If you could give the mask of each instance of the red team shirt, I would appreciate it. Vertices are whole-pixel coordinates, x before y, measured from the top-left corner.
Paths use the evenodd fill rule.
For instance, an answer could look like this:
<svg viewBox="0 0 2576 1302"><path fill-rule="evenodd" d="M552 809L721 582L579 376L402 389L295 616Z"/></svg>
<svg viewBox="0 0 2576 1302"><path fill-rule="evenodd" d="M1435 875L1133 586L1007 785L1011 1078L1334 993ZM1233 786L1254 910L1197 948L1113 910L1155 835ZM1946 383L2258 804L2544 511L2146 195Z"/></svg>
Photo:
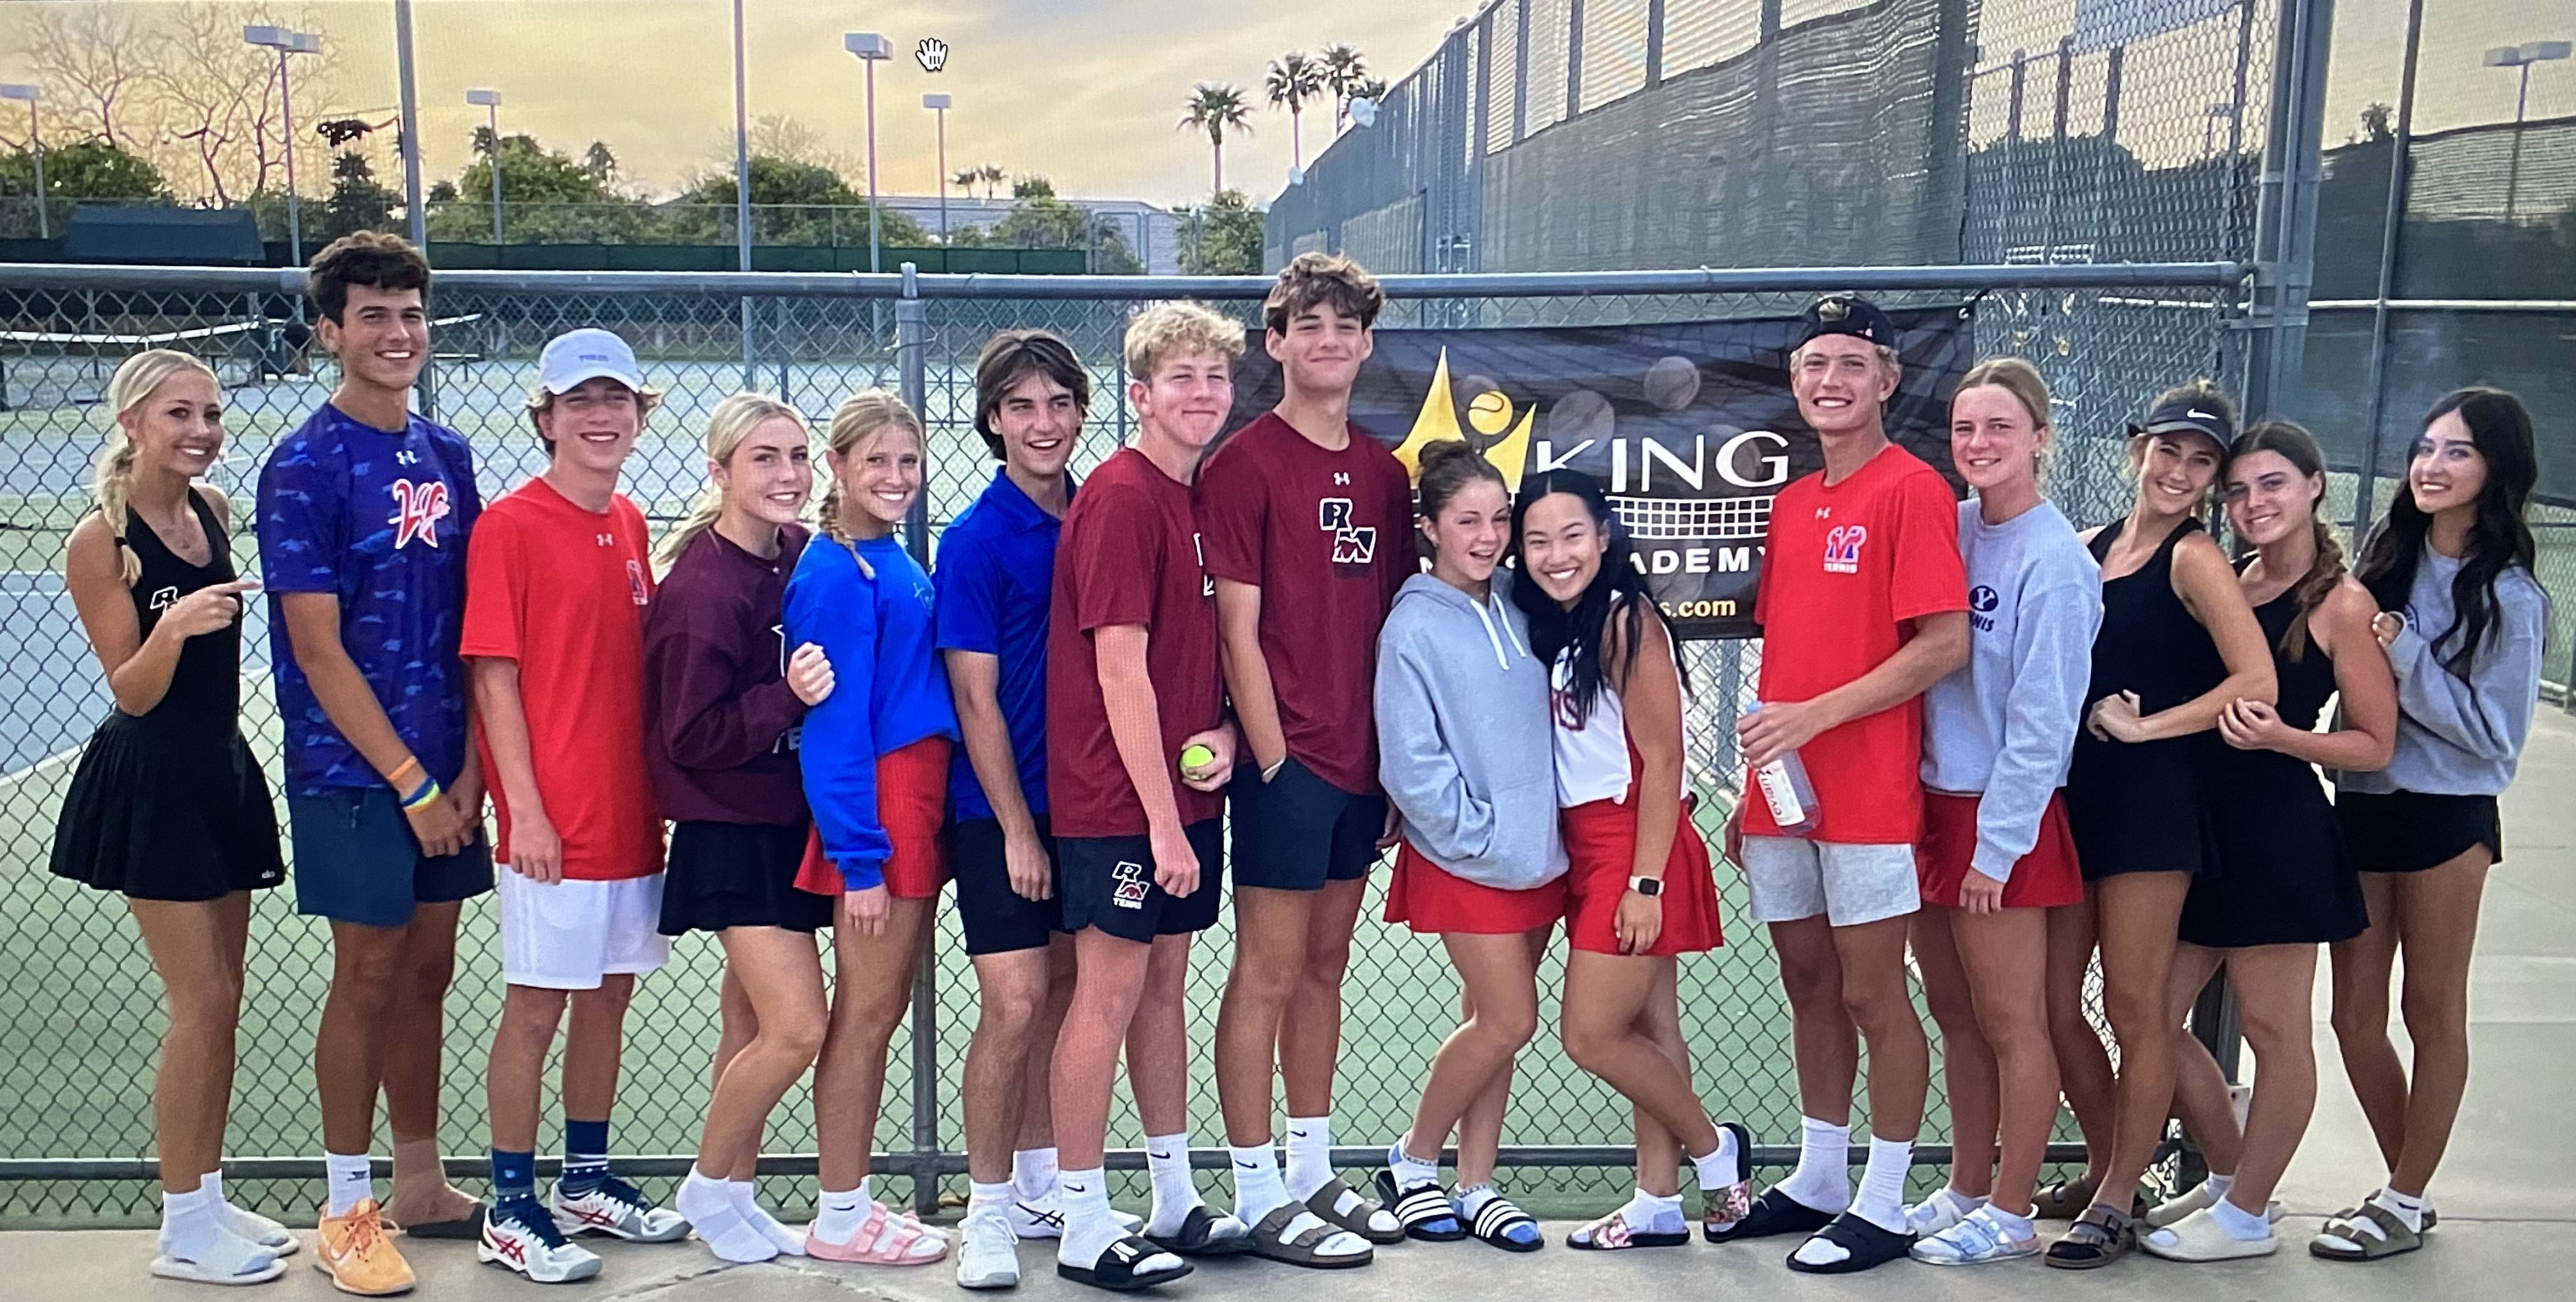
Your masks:
<svg viewBox="0 0 2576 1302"><path fill-rule="evenodd" d="M1129 447L1113 455L1085 480L1063 519L1053 585L1047 647L1047 761L1052 830L1059 837L1143 836L1149 831L1143 806L1114 742L1099 681L1093 634L1099 628L1138 624L1148 629L1147 672L1155 690L1163 750L1184 825L1219 817L1223 794L1194 791L1177 779L1179 753L1187 737L1219 726L1224 716L1213 583L1202 563L1190 487L1172 479L1143 454Z"/></svg>
<svg viewBox="0 0 2576 1302"><path fill-rule="evenodd" d="M1348 426L1348 445L1338 452L1318 446L1273 412L1259 417L1227 440L1202 468L1195 492L1206 541L1206 567L1215 577L1257 586L1262 590L1259 636L1289 754L1333 787L1358 796L1379 792L1372 689L1379 631L1397 588L1418 570L1410 479L1390 451L1358 426Z"/></svg>
<svg viewBox="0 0 2576 1302"><path fill-rule="evenodd" d="M1828 486L1821 471L1787 485L1775 500L1754 613L1764 638L1759 694L1763 701L1802 701L1856 680L1892 656L1908 640L1900 625L1927 615L1967 610L1966 577L1957 539L1958 501L1942 475L1903 448L1890 445L1843 482ZM1921 833L1923 801L1919 776L1923 704L1919 694L1896 706L1822 733L1799 750L1822 811L1812 840L1849 844L1913 844ZM1745 834L1782 836L1762 800L1741 804Z"/></svg>
<svg viewBox="0 0 2576 1302"><path fill-rule="evenodd" d="M645 521L631 501L618 494L604 513L585 511L538 477L488 505L469 542L461 655L515 659L537 787L561 843L566 880L614 880L649 876L664 869L663 828L648 775L643 633L653 590ZM512 825L508 800L478 719L477 740L500 825L495 857L506 864Z"/></svg>

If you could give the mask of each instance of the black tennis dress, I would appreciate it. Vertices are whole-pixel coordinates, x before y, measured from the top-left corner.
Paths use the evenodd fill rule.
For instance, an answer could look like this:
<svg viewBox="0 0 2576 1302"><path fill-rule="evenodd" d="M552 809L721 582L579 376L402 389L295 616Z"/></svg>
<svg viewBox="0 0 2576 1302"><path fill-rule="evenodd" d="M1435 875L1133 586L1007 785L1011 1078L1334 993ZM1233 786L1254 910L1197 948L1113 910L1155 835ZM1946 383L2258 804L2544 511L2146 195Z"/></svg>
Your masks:
<svg viewBox="0 0 2576 1302"><path fill-rule="evenodd" d="M2198 764L2205 738L2190 736L2137 743L2098 740L2079 725L2064 796L2083 876L2088 881L2138 871L2186 871L2202 876L2217 874L2221 865ZM2089 720L2094 703L2124 690L2139 695L2139 714L2146 717L2197 698L2225 681L2226 669L2212 638L2173 591L2172 551L2183 538L2202 529L2197 521L2185 519L2136 572L2102 584L2103 616L2093 648L2084 717ZM2099 563L2125 529L2126 518L2102 528L2088 548Z"/></svg>
<svg viewBox="0 0 2576 1302"><path fill-rule="evenodd" d="M92 735L79 761L60 812L51 861L53 874L138 899L208 902L233 892L274 887L285 877L271 789L239 730L241 619L227 627L186 640L162 701L140 717L113 708ZM192 490L190 504L210 547L210 564L195 566L172 553L140 517L129 518L127 540L140 561L141 577L130 589L140 630L147 639L165 611L184 595L237 577L227 539L206 500Z"/></svg>
<svg viewBox="0 0 2576 1302"><path fill-rule="evenodd" d="M2215 948L2338 942L2359 935L2367 926L2366 906L2342 824L2312 765L2282 752L2236 750L2213 731L2202 756L2206 798L2224 870L2218 877L2195 881L2181 916L2179 937L2192 944ZM2277 712L2286 727L2311 730L2337 687L2332 661L2310 638L2299 661L2285 658L2279 642L2298 612L2295 591L2285 593L2255 610L2272 654L2278 685Z"/></svg>

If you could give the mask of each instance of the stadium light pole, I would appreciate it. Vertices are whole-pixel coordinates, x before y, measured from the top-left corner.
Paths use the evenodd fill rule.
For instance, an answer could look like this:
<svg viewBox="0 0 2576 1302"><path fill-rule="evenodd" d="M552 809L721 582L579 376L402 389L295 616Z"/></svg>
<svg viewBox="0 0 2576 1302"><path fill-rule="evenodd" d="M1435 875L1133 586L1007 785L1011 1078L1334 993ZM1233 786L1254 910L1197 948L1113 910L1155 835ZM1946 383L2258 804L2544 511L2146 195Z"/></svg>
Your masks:
<svg viewBox="0 0 2576 1302"><path fill-rule="evenodd" d="M277 51L287 189L291 264L301 266L300 207L295 170L294 150L296 142L291 102L291 86L288 61L292 54L318 54L322 45L317 34L296 32L276 25L248 25L243 30L243 39L251 45Z"/></svg>
<svg viewBox="0 0 2576 1302"><path fill-rule="evenodd" d="M489 141L489 161L492 178L492 223L493 241L496 247L505 243L503 220L503 189L501 175L501 138L498 131L497 110L502 101L500 91L488 88L474 88L466 90L466 104L487 108L487 130Z"/></svg>
<svg viewBox="0 0 2576 1302"><path fill-rule="evenodd" d="M945 163L945 115L952 103L952 97L946 93L926 93L922 99L923 106L934 112L936 123L939 229L943 251L949 240L949 229L946 188L948 175Z"/></svg>
<svg viewBox="0 0 2576 1302"><path fill-rule="evenodd" d="M877 63L890 59L893 53L891 42L880 33L845 33L844 44L847 51L861 60L866 70L865 99L867 181L870 263L871 272L880 272L881 228L878 199L878 171L875 124L875 71Z"/></svg>
<svg viewBox="0 0 2576 1302"><path fill-rule="evenodd" d="M2516 46L2495 47L2485 51L2482 61L2485 66L2514 68L2518 71L2519 81L2510 154L2504 220L2510 224L2515 218L2519 166L2530 72L2535 63L2566 60L2576 51L2576 43L2561 41L2532 41Z"/></svg>
<svg viewBox="0 0 2576 1302"><path fill-rule="evenodd" d="M404 186L411 240L425 251L428 243L419 147L417 103L410 0L394 0L398 72L400 134L399 147L405 171ZM424 371L424 386L429 382Z"/></svg>
<svg viewBox="0 0 2576 1302"><path fill-rule="evenodd" d="M39 105L42 90L34 84L0 84L0 99L24 101L29 107L37 219L40 239L50 239L44 166L45 152L41 136Z"/></svg>

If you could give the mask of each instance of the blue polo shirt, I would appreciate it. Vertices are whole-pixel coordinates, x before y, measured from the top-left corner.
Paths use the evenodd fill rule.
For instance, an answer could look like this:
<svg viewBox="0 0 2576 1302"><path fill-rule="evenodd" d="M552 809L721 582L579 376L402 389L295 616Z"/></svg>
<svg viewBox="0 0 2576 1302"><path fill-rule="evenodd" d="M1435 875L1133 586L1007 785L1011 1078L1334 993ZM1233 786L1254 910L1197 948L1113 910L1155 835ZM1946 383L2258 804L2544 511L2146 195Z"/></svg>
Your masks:
<svg viewBox="0 0 2576 1302"><path fill-rule="evenodd" d="M939 543L936 570L936 647L996 655L999 660L998 700L1012 744L1017 774L1026 804L1034 815L1048 812L1045 729L1048 625L1061 520L1040 508L999 468L988 488L946 528ZM956 753L949 787L956 819L991 819L994 813L962 745Z"/></svg>
<svg viewBox="0 0 2576 1302"><path fill-rule="evenodd" d="M471 451L459 435L413 414L402 431L378 431L327 403L278 443L259 475L255 525L261 553L263 586L271 601L272 660L290 795L314 796L341 789L383 789L383 780L331 723L294 658L285 620L274 607L288 593L329 593L337 598L343 644L404 743L441 785L454 783L465 757L468 686L459 654L468 536L481 510Z"/></svg>

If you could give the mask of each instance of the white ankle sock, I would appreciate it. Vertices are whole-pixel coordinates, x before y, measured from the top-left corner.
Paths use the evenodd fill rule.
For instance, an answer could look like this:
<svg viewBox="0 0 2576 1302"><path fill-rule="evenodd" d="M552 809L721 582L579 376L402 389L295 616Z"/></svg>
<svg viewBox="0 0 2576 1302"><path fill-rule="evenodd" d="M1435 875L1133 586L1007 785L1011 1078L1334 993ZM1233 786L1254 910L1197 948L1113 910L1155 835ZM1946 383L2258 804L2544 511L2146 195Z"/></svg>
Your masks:
<svg viewBox="0 0 2576 1302"><path fill-rule="evenodd" d="M1717 1130L1718 1145L1708 1154L1692 1158L1698 1183L1704 1195L1720 1193L1743 1180L1743 1154L1736 1152L1737 1144L1734 1131L1722 1127Z"/></svg>
<svg viewBox="0 0 2576 1302"><path fill-rule="evenodd" d="M966 1213L970 1217L983 1210L1000 1210L1016 1196L1013 1183L1007 1180L993 1183L978 1182L970 1180L970 1190Z"/></svg>
<svg viewBox="0 0 2576 1302"><path fill-rule="evenodd" d="M1332 1142L1330 1117L1291 1117L1287 1123L1285 1186L1288 1196L1295 1201L1303 1202L1336 1177L1329 1154Z"/></svg>
<svg viewBox="0 0 2576 1302"><path fill-rule="evenodd" d="M1439 1165L1437 1154L1428 1159L1416 1156L1409 1148L1409 1135L1390 1147L1388 1154L1388 1167L1399 1193L1438 1184Z"/></svg>
<svg viewBox="0 0 2576 1302"><path fill-rule="evenodd" d="M2213 1172L2206 1175L2205 1180L2212 1201L2223 1200L2233 1186L2233 1174L2221 1174Z"/></svg>
<svg viewBox="0 0 2576 1302"><path fill-rule="evenodd" d="M855 1189L844 1191L822 1190L813 1229L814 1235L832 1243L846 1243L857 1233L871 1211L870 1179L863 1178Z"/></svg>
<svg viewBox="0 0 2576 1302"><path fill-rule="evenodd" d="M1903 1201L1904 1183L1910 1170L1913 1140L1884 1140L1873 1135L1858 1195L1850 1210L1891 1233L1905 1233L1908 1229Z"/></svg>
<svg viewBox="0 0 2576 1302"><path fill-rule="evenodd" d="M1462 1220L1472 1223L1486 1204L1500 1195L1496 1186L1490 1183L1461 1187L1454 1193L1454 1204Z"/></svg>
<svg viewBox="0 0 2576 1302"><path fill-rule="evenodd" d="M747 1263L768 1260L778 1255L778 1249L744 1219L732 1199L730 1182L705 1175L693 1167L674 1196L673 1206L717 1257L728 1262Z"/></svg>
<svg viewBox="0 0 2576 1302"><path fill-rule="evenodd" d="M1061 1170L1058 1181L1059 1204L1065 1218L1058 1254L1059 1261L1082 1267L1093 1266L1110 1245L1125 1234L1111 1213L1103 1167L1084 1170Z"/></svg>
<svg viewBox="0 0 2576 1302"><path fill-rule="evenodd" d="M1683 1218L1682 1201L1678 1193L1670 1196L1654 1195L1639 1187L1619 1212L1632 1232L1678 1232L1687 1228Z"/></svg>
<svg viewBox="0 0 2576 1302"><path fill-rule="evenodd" d="M1236 1216L1250 1227L1257 1227L1268 1213L1291 1201L1277 1166L1274 1150L1267 1141L1253 1146L1229 1147L1236 1198Z"/></svg>
<svg viewBox="0 0 2576 1302"><path fill-rule="evenodd" d="M192 1262L201 1262L216 1243L221 1232L217 1214L218 1204L211 1191L201 1184L199 1189L182 1193L163 1192L163 1218L159 1238L160 1250L164 1255Z"/></svg>
<svg viewBox="0 0 2576 1302"><path fill-rule="evenodd" d="M1149 1235L1166 1236L1178 1234L1189 1212L1202 1205L1190 1166L1191 1137L1186 1131L1146 1138L1152 1209L1144 1228Z"/></svg>
<svg viewBox="0 0 2576 1302"><path fill-rule="evenodd" d="M755 1180L728 1180L725 1189L734 1209L748 1225L761 1234L783 1255L807 1256L804 1234L785 1225L758 1203Z"/></svg>
<svg viewBox="0 0 2576 1302"><path fill-rule="evenodd" d="M2005 1232L2006 1237L2015 1242L2027 1241L2035 1237L2036 1229L2031 1216L2027 1214L2030 1208L2026 1208L2024 1214L2016 1214L2001 1209L1989 1199L1982 1202L1981 1209L1988 1218Z"/></svg>
<svg viewBox="0 0 2576 1302"><path fill-rule="evenodd" d="M2257 1242L2270 1238L2273 1232L2267 1215L2262 1212L2247 1212L2239 1208L2231 1201L2223 1197L2211 1205L2210 1213L2213 1220L2233 1238L2240 1241Z"/></svg>
<svg viewBox="0 0 2576 1302"><path fill-rule="evenodd" d="M2406 1195L2384 1186L2370 1200L2394 1214L2410 1229L2420 1234L2422 1230L2422 1218L2426 1203L2420 1196Z"/></svg>
<svg viewBox="0 0 2576 1302"><path fill-rule="evenodd" d="M1979 1207L1987 1204L1987 1198L1966 1195L1946 1185L1928 1196L1922 1203L1907 1211L1908 1226L1917 1236L1936 1232L1940 1228L1957 1223Z"/></svg>
<svg viewBox="0 0 2576 1302"><path fill-rule="evenodd" d="M1019 1150L1014 1153L1012 1182L1022 1202L1043 1203L1054 1195L1059 1171L1058 1149L1052 1146Z"/></svg>
<svg viewBox="0 0 2576 1302"><path fill-rule="evenodd" d="M344 1216L360 1202L372 1196L373 1190L370 1158L367 1154L349 1155L326 1153L327 1206L329 1216Z"/></svg>
<svg viewBox="0 0 2576 1302"><path fill-rule="evenodd" d="M1803 1117L1799 1163L1788 1177L1776 1186L1805 1207L1837 1214L1850 1206L1851 1188L1848 1160L1850 1132L1848 1125L1838 1125Z"/></svg>
<svg viewBox="0 0 2576 1302"><path fill-rule="evenodd" d="M223 1171L219 1169L207 1173L202 1177L201 1188L207 1190L213 1202L220 1204L228 1204L228 1199L224 1191Z"/></svg>

